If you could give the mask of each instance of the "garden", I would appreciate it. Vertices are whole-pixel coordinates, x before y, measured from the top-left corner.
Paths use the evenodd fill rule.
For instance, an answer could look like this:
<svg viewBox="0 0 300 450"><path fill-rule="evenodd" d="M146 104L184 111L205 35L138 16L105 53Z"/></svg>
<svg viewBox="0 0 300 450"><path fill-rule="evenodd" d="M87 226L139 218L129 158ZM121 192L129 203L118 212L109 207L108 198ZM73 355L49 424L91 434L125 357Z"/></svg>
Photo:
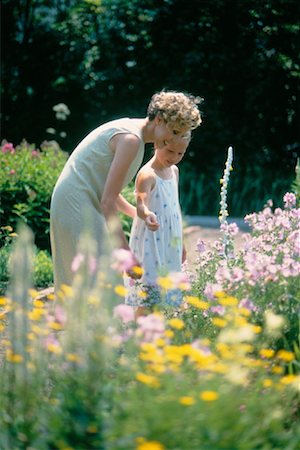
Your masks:
<svg viewBox="0 0 300 450"><path fill-rule="evenodd" d="M228 222L229 186L235 170L232 149L228 150L224 173L220 178L220 239L210 246L199 239L195 248L197 258L194 266L184 265L182 273L170 273L157 279L164 301L149 314L134 320L133 310L124 303L123 273L131 263L124 252L116 252L100 266L107 268L99 273L94 284L94 242L82 235L74 265L75 278L72 286L63 286L55 302L52 294L40 300L39 288L53 285L52 268L49 250L49 202L54 183L68 156L55 142L44 142L40 149L24 141L17 146L5 141L1 147L0 181L3 216L6 222L1 228L0 367L0 449L117 450L295 450L299 448L300 338L300 171L298 163L292 185L277 205L270 199L261 210L247 214L244 219L250 230L244 237L244 243L238 251L234 248L234 237L238 230L237 224ZM132 200L132 187L124 194ZM123 219L124 227L129 230L130 224ZM184 300L178 304L178 291Z"/></svg>

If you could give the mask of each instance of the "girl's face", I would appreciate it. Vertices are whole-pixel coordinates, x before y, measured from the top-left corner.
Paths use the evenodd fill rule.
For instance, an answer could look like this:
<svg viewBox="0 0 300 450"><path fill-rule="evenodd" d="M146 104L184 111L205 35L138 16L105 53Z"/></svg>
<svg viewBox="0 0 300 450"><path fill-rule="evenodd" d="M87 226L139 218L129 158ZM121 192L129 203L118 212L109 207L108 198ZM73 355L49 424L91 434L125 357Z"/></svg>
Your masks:
<svg viewBox="0 0 300 450"><path fill-rule="evenodd" d="M168 143L162 147L158 148L158 147L155 143L155 156L159 161L162 167L170 167L177 164L181 161L184 156L189 143L189 140L181 138L175 143Z"/></svg>
<svg viewBox="0 0 300 450"><path fill-rule="evenodd" d="M175 125L171 126L165 122L162 118L156 116L155 121L156 121L154 141L155 139L155 147L160 148L164 147L168 145L177 145L178 142L181 141L183 136L189 131L188 127L184 128L180 128Z"/></svg>

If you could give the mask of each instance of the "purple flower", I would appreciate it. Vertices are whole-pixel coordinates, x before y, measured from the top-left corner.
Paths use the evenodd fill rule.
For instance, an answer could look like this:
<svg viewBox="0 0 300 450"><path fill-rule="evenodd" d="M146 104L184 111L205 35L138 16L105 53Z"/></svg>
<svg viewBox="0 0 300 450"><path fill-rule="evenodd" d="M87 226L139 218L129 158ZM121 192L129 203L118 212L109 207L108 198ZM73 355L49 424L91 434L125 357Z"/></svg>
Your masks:
<svg viewBox="0 0 300 450"><path fill-rule="evenodd" d="M258 311L258 309L251 300L250 300L246 298L244 299L242 299L239 303L239 308L244 308L249 310L250 311Z"/></svg>
<svg viewBox="0 0 300 450"><path fill-rule="evenodd" d="M198 252L201 253L205 252L206 248L206 245L204 241L200 239L199 238L196 244L196 247Z"/></svg>

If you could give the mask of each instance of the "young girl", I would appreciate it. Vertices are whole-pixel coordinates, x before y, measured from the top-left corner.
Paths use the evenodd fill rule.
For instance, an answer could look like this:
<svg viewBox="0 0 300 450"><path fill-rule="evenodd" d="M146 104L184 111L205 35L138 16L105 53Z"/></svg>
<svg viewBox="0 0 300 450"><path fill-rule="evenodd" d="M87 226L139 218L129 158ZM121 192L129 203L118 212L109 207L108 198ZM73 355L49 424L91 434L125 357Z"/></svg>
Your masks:
<svg viewBox="0 0 300 450"><path fill-rule="evenodd" d="M139 170L136 180L137 214L133 221L129 245L132 252L141 263L144 271L141 279L137 281L125 276L125 282L128 292L125 303L137 307L136 316L146 313L146 307L161 301L159 289L156 283L157 277L172 272L180 272L182 263L186 259L182 236L183 232L181 212L178 195L178 169L176 165L182 160L191 138L191 133L187 132L174 146L167 144L162 147L155 145L155 153L151 160Z"/></svg>
<svg viewBox="0 0 300 450"><path fill-rule="evenodd" d="M125 200L120 193L136 174L143 159L145 144L155 142L161 147L168 143L169 148L175 150L177 143L187 131L197 128L201 122L201 116L197 106L201 99L191 95L173 91L161 91L152 96L145 118L125 118L114 120L100 126L89 133L71 154L57 182L52 195L50 214L50 227L52 254L54 266L54 280L56 293L62 284L72 284L74 274L71 268L77 249L80 236L87 226L90 234L94 240L98 259L107 252L106 247L111 235L115 235L115 245L120 248L129 249L127 240L118 217L118 210L132 217L136 214L135 208Z"/></svg>

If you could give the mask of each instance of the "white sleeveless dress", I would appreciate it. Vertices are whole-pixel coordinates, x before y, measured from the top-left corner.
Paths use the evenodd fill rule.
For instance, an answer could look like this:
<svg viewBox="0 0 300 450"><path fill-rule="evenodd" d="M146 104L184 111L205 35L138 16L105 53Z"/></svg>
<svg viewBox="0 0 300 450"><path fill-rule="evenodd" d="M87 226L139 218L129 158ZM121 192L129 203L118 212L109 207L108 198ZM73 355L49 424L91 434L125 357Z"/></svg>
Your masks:
<svg viewBox="0 0 300 450"><path fill-rule="evenodd" d="M71 285L74 274L71 268L72 262L77 252L78 241L81 233L88 228L97 245L97 252L99 256L103 254L107 245L108 237L105 219L100 208L100 203L107 176L113 159L113 154L109 147L109 143L112 137L121 133L131 133L139 137L140 145L136 156L130 167L123 183L123 187L127 185L136 174L143 160L145 145L143 141L141 131L136 119L124 118L105 123L88 134L84 140L78 145L69 158L56 184L52 195L50 211L50 233L53 263L54 267L54 282L56 291L63 284Z"/></svg>
<svg viewBox="0 0 300 450"><path fill-rule="evenodd" d="M148 208L156 214L158 222L160 226L157 231L153 232L146 227L145 221L136 216L133 221L129 244L132 251L141 263L144 271L142 279L135 281L128 277L125 277L125 285L128 292L125 299L125 303L134 306L139 306L145 304L153 304L161 301L160 290L156 282L158 276L164 276L171 272L180 272L182 261L182 218L178 195L178 182L174 170L172 170L172 178L168 179L163 179L156 175L156 180L155 185L150 195Z"/></svg>

